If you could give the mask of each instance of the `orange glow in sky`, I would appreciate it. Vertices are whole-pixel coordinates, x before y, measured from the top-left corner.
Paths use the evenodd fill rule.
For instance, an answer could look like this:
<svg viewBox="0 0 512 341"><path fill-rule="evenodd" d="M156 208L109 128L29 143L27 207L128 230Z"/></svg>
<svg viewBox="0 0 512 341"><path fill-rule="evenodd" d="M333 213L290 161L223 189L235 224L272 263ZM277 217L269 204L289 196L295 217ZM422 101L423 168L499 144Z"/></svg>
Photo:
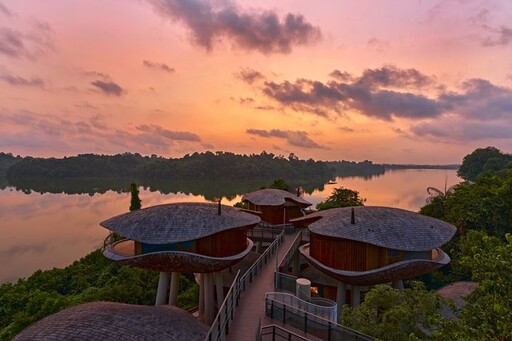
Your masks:
<svg viewBox="0 0 512 341"><path fill-rule="evenodd" d="M313 1L297 0L270 1L186 0L69 1L61 0L0 0L0 151L33 156L61 156L82 153L105 153L133 152L179 157L187 153L218 150L246 153L270 152L322 160L370 160L389 163L456 163L475 148L493 145L507 152L512 150L512 2L505 0L432 1Z"/></svg>

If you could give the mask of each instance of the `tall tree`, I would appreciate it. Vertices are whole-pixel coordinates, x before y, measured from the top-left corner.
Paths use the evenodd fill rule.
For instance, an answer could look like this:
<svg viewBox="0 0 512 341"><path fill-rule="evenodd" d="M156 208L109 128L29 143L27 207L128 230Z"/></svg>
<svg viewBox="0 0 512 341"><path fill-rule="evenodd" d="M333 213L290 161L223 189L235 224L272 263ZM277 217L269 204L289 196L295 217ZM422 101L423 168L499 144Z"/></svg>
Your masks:
<svg viewBox="0 0 512 341"><path fill-rule="evenodd" d="M335 188L332 193L325 201L320 203L316 205L317 210L323 210L333 208L345 207L354 206L363 206L366 199L359 196L359 192L354 190L344 188L343 186L339 188Z"/></svg>
<svg viewBox="0 0 512 341"><path fill-rule="evenodd" d="M138 187L135 183L131 183L130 186L130 188L131 198L129 211L133 211L141 209L141 201L139 197L139 192Z"/></svg>

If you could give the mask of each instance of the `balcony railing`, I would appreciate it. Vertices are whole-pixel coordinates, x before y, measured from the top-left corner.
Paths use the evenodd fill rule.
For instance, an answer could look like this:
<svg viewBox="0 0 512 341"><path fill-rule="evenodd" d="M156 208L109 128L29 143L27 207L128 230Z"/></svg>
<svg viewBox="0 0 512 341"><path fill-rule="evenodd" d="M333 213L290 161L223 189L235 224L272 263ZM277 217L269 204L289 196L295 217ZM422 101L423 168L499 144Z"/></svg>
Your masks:
<svg viewBox="0 0 512 341"><path fill-rule="evenodd" d="M280 321L284 324L288 324L303 331L308 334L312 335L324 340L331 341L369 341L374 340L374 338L338 324L309 313L281 302L268 298L265 299L265 306L266 315L273 319Z"/></svg>
<svg viewBox="0 0 512 341"><path fill-rule="evenodd" d="M269 340L276 341L280 340L295 341L308 341L308 339L301 336L297 334L287 330L274 324L270 325L262 326L257 336L256 341L264 341Z"/></svg>
<svg viewBox="0 0 512 341"><path fill-rule="evenodd" d="M273 292L265 294L265 301L272 301L280 303L292 309L305 312L305 313L336 323L337 319L337 306L336 302L326 299L319 301L321 305L316 304L303 300L292 294L280 292Z"/></svg>

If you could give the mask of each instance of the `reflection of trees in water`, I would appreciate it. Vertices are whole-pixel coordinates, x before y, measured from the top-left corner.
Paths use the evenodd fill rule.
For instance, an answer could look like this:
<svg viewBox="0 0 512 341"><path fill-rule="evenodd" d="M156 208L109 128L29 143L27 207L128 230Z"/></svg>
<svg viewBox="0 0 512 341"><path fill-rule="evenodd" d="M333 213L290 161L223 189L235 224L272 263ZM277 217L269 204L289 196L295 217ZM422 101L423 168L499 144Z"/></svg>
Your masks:
<svg viewBox="0 0 512 341"><path fill-rule="evenodd" d="M188 195L203 196L208 200L214 200L222 197L231 200L239 195L254 191L271 184L274 179L249 181L237 180L221 180L217 181L205 180L149 180L114 178L85 178L83 179L16 179L8 183L5 179L5 186L1 187L3 190L7 186L13 186L16 190L29 194L32 192L45 193L86 194L92 196L95 194L102 194L108 191L113 191L119 193L124 193L129 192L130 183L134 181L145 189L154 192L159 192L163 194L172 194L183 193ZM325 180L318 180L314 182L308 182L296 180L287 180L291 188L302 186L306 193L311 193L315 190L323 190ZM4 184L0 181L0 185Z"/></svg>

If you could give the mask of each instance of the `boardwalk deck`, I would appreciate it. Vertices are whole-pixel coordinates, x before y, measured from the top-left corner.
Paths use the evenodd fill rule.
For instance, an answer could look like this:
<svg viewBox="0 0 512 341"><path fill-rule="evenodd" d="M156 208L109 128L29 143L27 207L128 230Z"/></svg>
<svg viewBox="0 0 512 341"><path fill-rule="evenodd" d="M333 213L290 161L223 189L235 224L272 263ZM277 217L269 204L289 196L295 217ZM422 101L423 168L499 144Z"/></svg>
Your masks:
<svg viewBox="0 0 512 341"><path fill-rule="evenodd" d="M230 331L227 337L227 341L251 341L255 339L258 326L260 319L262 326L272 324L283 325L279 322L271 319L265 315L265 293L274 291L274 274L276 261L274 257L278 257L279 263L284 257L286 252L289 248L297 234L286 235L283 243L276 254L262 268L251 284L241 296ZM319 340L287 325L285 329L289 329L295 333L306 337L311 340Z"/></svg>

